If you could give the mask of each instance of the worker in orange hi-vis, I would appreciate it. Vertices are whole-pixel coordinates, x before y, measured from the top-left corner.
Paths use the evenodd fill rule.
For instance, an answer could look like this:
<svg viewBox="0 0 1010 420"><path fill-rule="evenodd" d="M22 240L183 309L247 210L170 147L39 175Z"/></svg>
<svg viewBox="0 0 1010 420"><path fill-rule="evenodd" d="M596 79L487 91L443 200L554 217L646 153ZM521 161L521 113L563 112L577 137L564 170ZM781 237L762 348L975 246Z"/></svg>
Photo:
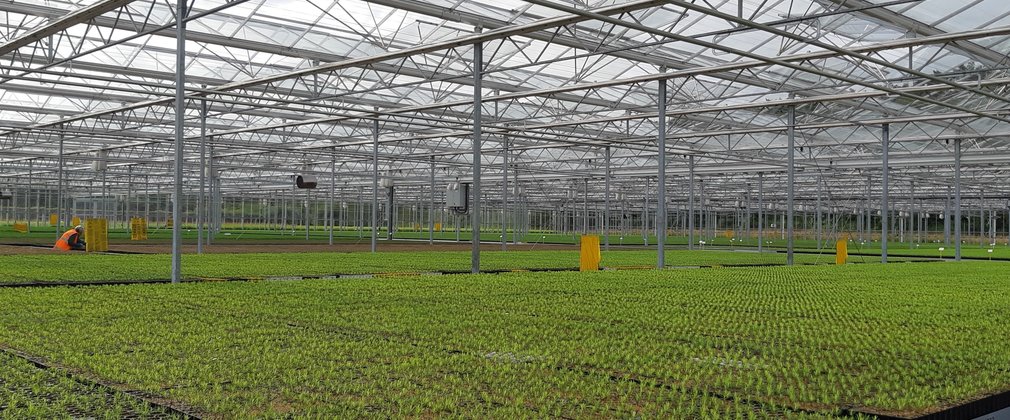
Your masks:
<svg viewBox="0 0 1010 420"><path fill-rule="evenodd" d="M82 226L79 225L63 233L56 243L54 249L63 251L78 250L86 250L86 243L80 238L84 230Z"/></svg>

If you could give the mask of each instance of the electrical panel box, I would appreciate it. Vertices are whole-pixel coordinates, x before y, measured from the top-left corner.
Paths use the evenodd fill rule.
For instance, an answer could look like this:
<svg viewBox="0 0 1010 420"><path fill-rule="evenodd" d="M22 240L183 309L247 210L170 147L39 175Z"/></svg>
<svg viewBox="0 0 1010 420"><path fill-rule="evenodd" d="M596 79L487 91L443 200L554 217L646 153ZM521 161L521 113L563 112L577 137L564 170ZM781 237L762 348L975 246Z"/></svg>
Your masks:
<svg viewBox="0 0 1010 420"><path fill-rule="evenodd" d="M466 214L468 211L469 184L459 183L450 183L447 188L446 195L446 207L455 214Z"/></svg>
<svg viewBox="0 0 1010 420"><path fill-rule="evenodd" d="M96 154L95 159L92 163L92 168L95 172L99 172L106 171L108 166L108 150L99 150Z"/></svg>

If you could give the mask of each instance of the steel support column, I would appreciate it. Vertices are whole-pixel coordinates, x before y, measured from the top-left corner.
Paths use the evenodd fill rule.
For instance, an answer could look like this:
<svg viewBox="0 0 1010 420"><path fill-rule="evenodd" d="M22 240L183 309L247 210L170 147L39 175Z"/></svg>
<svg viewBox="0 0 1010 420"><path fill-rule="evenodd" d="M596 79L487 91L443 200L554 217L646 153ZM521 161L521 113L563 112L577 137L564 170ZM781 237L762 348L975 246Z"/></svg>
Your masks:
<svg viewBox="0 0 1010 420"><path fill-rule="evenodd" d="M182 277L181 268L182 216L181 199L183 192L183 153L185 106L185 70L186 66L185 41L186 0L177 0L176 17L177 41L176 45L175 104L175 147L174 166L175 198L172 211L173 217L172 241L171 276L172 283L179 283Z"/></svg>
<svg viewBox="0 0 1010 420"><path fill-rule="evenodd" d="M763 173L758 173L758 210L757 214L758 220L758 253L762 252L763 248L763 224L764 220L763 209L764 208L763 201Z"/></svg>
<svg viewBox="0 0 1010 420"><path fill-rule="evenodd" d="M336 148L334 147L330 153L334 153L331 157L331 175L330 186L329 203L327 207L327 217L329 225L328 228L328 244L333 246L334 240L334 230L335 222L334 218L335 204L335 185L336 163ZM336 212L342 212L343 208L338 208Z"/></svg>
<svg viewBox="0 0 1010 420"><path fill-rule="evenodd" d="M950 223L952 216L950 212L951 188L948 184L947 192L944 204L944 246L949 247L951 243L950 229L951 225Z"/></svg>
<svg viewBox="0 0 1010 420"><path fill-rule="evenodd" d="M792 265L794 261L794 220L795 168L794 164L795 156L795 106L790 106L788 110L787 143L787 201L786 205L787 209L786 222L787 238L787 252L786 265Z"/></svg>
<svg viewBox="0 0 1010 420"><path fill-rule="evenodd" d="M305 196L303 208L303 214L305 229L305 239L307 242L310 238L310 220L309 222L310 214L310 193L311 189L305 189Z"/></svg>
<svg viewBox="0 0 1010 420"><path fill-rule="evenodd" d="M433 154L430 159L430 198L429 221L429 245L433 245L435 217L435 202L436 198L435 181L435 157Z"/></svg>
<svg viewBox="0 0 1010 420"><path fill-rule="evenodd" d="M643 246L648 247L649 213L649 190L650 178L646 177L644 181L645 183L645 187L643 199L642 226Z"/></svg>
<svg viewBox="0 0 1010 420"><path fill-rule="evenodd" d="M472 149L473 181L471 194L473 198L472 215L472 232L471 273L478 273L480 269L480 232L481 190L480 182L481 172L481 143L482 83L483 64L482 43L477 42L473 47L473 61L472 65L473 75L473 132Z"/></svg>
<svg viewBox="0 0 1010 420"><path fill-rule="evenodd" d="M819 172L817 177L816 206L816 231L817 248L818 250L822 249L823 239L823 222L821 202L822 190L822 182L821 175Z"/></svg>
<svg viewBox="0 0 1010 420"><path fill-rule="evenodd" d="M695 184L694 175L695 159L694 155L690 155L688 163L689 179L689 195L688 202L689 200L688 221L688 249L693 251L694 245L695 215L695 199L694 188Z"/></svg>
<svg viewBox="0 0 1010 420"><path fill-rule="evenodd" d="M667 94L667 84L666 79L659 80L658 93L658 134L657 138L658 160L657 205L657 221L656 225L657 235L657 269L664 269L665 265L665 248L667 221L666 212L666 118Z"/></svg>
<svg viewBox="0 0 1010 420"><path fill-rule="evenodd" d="M961 246L962 242L961 237L962 223L961 219L962 215L961 196L961 165L962 145L960 139L954 141L955 145L955 188L954 211L954 218L952 222L954 226L955 261L961 261Z"/></svg>
<svg viewBox="0 0 1010 420"><path fill-rule="evenodd" d="M501 225L501 250L506 251L508 231L507 233L508 197L508 138L503 136L502 165L502 194Z"/></svg>
<svg viewBox="0 0 1010 420"><path fill-rule="evenodd" d="M197 201L197 254L202 254L203 250L203 232L206 215L206 199L205 194L206 170L206 120L208 110L206 100L200 100L200 136L199 193Z"/></svg>
<svg viewBox="0 0 1010 420"><path fill-rule="evenodd" d="M393 238L396 220L395 215L396 211L395 206L395 186L388 187L384 187L387 196L386 205L387 241L393 240Z"/></svg>
<svg viewBox="0 0 1010 420"><path fill-rule="evenodd" d="M57 222L55 235L58 240L62 233L63 221L64 213L64 205L65 198L63 190L64 190L64 168L65 164L64 149L64 142L65 134L62 129L62 125L61 124L59 135L58 167L57 170L58 181L57 202Z"/></svg>
<svg viewBox="0 0 1010 420"><path fill-rule="evenodd" d="M379 125L378 114L373 121L372 132L373 136L372 165L372 185L373 189L371 209L371 239L370 246L371 252L375 253L377 249L378 221L378 151Z"/></svg>
<svg viewBox="0 0 1010 420"><path fill-rule="evenodd" d="M888 229L889 216L888 209L889 187L889 170L888 157L890 136L888 123L882 126L882 171L881 214L881 263L887 263Z"/></svg>
<svg viewBox="0 0 1010 420"><path fill-rule="evenodd" d="M908 243L909 249L913 249L913 242L918 242L917 233L917 226L915 200L915 185L914 181L910 181L910 185L909 202L910 200L909 209L910 207L908 226L909 233L908 237L909 239Z"/></svg>
<svg viewBox="0 0 1010 420"><path fill-rule="evenodd" d="M584 194L583 213L582 234L587 236L588 232L588 225L589 221L588 212L588 184L589 178L583 178L583 184L584 182L583 190Z"/></svg>
<svg viewBox="0 0 1010 420"><path fill-rule="evenodd" d="M213 145L207 144L207 160L206 162L207 168L203 170L206 172L207 194L206 223L205 230L206 236L205 245L212 245L219 210L216 206L218 202L216 194L217 188L216 178L217 179L213 156L214 149Z"/></svg>
<svg viewBox="0 0 1010 420"><path fill-rule="evenodd" d="M609 250L610 217L610 192L611 170L611 150L610 146L605 146L605 200L603 224L602 228L604 243L604 250Z"/></svg>

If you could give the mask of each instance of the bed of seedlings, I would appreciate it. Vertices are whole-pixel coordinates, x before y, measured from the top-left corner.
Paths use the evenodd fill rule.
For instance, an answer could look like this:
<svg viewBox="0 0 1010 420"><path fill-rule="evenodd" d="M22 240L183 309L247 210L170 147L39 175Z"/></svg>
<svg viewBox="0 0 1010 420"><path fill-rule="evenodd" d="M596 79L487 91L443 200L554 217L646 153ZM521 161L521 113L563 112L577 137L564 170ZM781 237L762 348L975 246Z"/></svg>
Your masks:
<svg viewBox="0 0 1010 420"><path fill-rule="evenodd" d="M325 226L312 226L308 241L305 237L304 227L284 230L252 226L229 225L215 235L214 243L231 245L244 244L324 244L328 242L329 232ZM889 254L915 256L953 258L954 246L936 240L917 242L901 242L892 238L889 244ZM981 259L1010 259L1010 245L1005 238L994 241L971 237L965 238L962 248L962 257ZM32 243L50 246L55 238L55 228L48 226L33 226L31 232L26 234L14 232L10 225L0 224L0 244ZM694 245L703 248L727 249L756 249L758 242L757 236L736 238L727 237L721 233L715 237L695 236ZM523 245L536 246L542 244L579 244L579 234L573 233L531 232L520 236L519 241ZM355 227L348 226L334 230L335 244L368 243L371 232L367 229L360 231ZM640 233L629 235L610 234L610 244L614 246L655 246L656 240L654 234L645 239ZM847 234L851 238L848 247L852 254L880 255L880 242L871 240L859 241L854 234ZM819 249L815 240L799 237L794 240L795 249L804 252L823 252L829 254L834 252L833 240L827 240ZM415 240L423 242L429 238L426 224L420 230L404 227L394 233L394 239L409 241ZM787 241L776 232L768 231L763 239L765 249L785 250ZM141 244L170 243L171 229L153 227L149 232L149 240ZM121 228L111 228L109 232L110 243L121 245L132 244L129 231ZM665 242L672 247L685 248L689 238L671 232ZM186 244L193 244L196 240L196 226L186 226L181 234ZM458 238L452 229L434 233L434 240L452 242ZM483 232L481 237L490 247L502 238L500 232ZM468 243L471 237L469 232L462 231L458 239ZM380 229L379 238L386 238L385 229ZM514 237L511 231L507 236L510 243Z"/></svg>
<svg viewBox="0 0 1010 420"><path fill-rule="evenodd" d="M1010 389L1010 349L1005 342L1010 333L1010 294L1003 264L980 262L876 265L725 268L706 270L618 271L591 273L524 273L317 281L8 289L0 293L0 344L193 408L196 415L224 418L297 415L320 416L613 417L820 418L872 414L916 417Z"/></svg>
<svg viewBox="0 0 1010 420"><path fill-rule="evenodd" d="M80 418L135 419L176 419L184 416L120 391L88 381L74 378L58 369L40 366L12 352L0 351L0 418L7 419Z"/></svg>
<svg viewBox="0 0 1010 420"><path fill-rule="evenodd" d="M469 272L471 261L469 251L439 251L431 252L333 253L231 254L183 255L183 273L186 278L260 278L278 276L323 276L339 274L382 274L444 272ZM170 255L143 255L59 253L50 255L0 255L0 283L113 281L118 280L153 280L170 278ZM576 270L579 264L579 251L490 251L481 253L481 270ZM666 264L671 267L688 266L740 265L785 264L785 254L724 251L671 251L666 252ZM602 266L606 268L650 268L656 265L656 252L652 250L603 252ZM796 264L834 264L834 254L796 254ZM853 256L852 261L875 261Z"/></svg>

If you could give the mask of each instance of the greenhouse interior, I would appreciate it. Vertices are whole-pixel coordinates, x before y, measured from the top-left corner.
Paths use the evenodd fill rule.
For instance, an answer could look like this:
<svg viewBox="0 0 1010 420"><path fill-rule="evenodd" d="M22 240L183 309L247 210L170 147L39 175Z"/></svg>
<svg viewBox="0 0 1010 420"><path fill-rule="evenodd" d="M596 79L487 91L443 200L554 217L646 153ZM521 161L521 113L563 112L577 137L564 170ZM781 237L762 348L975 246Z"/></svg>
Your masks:
<svg viewBox="0 0 1010 420"><path fill-rule="evenodd" d="M672 418L1010 419L1010 171L1010 3L1003 0L457 0L9 0L0 3L0 327L0 418Z"/></svg>

